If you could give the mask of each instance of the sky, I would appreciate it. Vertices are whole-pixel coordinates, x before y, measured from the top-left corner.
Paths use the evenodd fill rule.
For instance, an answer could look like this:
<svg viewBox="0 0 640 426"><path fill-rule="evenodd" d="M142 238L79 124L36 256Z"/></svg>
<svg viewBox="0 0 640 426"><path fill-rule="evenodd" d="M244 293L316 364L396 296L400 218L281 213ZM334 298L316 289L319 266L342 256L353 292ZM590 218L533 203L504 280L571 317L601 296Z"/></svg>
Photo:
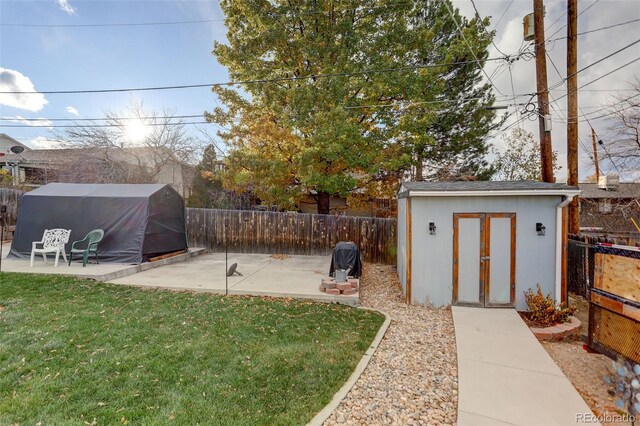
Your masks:
<svg viewBox="0 0 640 426"><path fill-rule="evenodd" d="M216 1L181 0L131 1L68 0L16 1L0 0L0 90L47 91L114 89L215 83L229 80L226 69L218 64L211 53L214 41L224 42L226 32L221 11ZM55 147L47 121L38 122L43 126L9 127L26 124L20 118L70 119L103 117L106 111L122 112L132 100L143 102L145 108L160 111L167 109L178 115L197 115L216 107L216 100L209 87L176 90L81 94L60 94L0 95L0 131L34 148ZM522 17L532 12L532 0L476 0L475 5L482 16L489 16L496 32L495 45L490 47L489 57L516 54L523 45ZM512 115L503 127L511 126L518 119L513 104L526 102L530 97L512 96L536 92L535 59L513 62L511 70L504 61L486 63L485 70L493 83L498 105L507 105ZM579 0L578 32L588 31L640 18L640 0ZM640 22L579 36L579 70L640 38ZM640 60L586 87L579 94L579 103L587 117L618 93L624 96L635 76L640 76ZM548 54L561 74L557 74L551 62L547 64L549 86L556 88L550 93L554 99L566 95L566 86L561 83L566 74L566 40L561 39L547 44ZM578 74L580 86L640 56L640 43ZM554 103L552 141L560 165L566 164L566 97ZM547 39L566 36L566 1L546 1L545 34ZM584 120L580 124L579 168L581 180L594 173L589 124ZM606 118L590 120L599 136L606 143L609 124ZM469 0L453 0L463 15L472 18L475 12ZM488 141L501 151L506 147L499 132L495 132ZM520 125L538 137L538 121L524 120ZM604 172L618 173L611 163L604 162L601 166ZM566 167L555 174L560 182L566 178ZM639 174L623 172L622 179L637 179ZM134 25L130 24L177 22L184 23L168 25ZM213 125L198 125L214 134Z"/></svg>

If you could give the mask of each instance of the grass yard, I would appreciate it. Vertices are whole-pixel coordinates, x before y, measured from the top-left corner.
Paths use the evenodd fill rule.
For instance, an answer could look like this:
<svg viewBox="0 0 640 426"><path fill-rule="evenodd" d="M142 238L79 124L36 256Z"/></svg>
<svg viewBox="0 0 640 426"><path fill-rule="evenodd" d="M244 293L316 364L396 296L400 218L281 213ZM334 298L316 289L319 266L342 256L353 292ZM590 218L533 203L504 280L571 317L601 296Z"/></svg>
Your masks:
<svg viewBox="0 0 640 426"><path fill-rule="evenodd" d="M384 318L379 314L347 307L299 301L148 290L99 283L67 277L0 273L0 424L98 424L270 424L304 424L326 405L348 377L373 339Z"/></svg>

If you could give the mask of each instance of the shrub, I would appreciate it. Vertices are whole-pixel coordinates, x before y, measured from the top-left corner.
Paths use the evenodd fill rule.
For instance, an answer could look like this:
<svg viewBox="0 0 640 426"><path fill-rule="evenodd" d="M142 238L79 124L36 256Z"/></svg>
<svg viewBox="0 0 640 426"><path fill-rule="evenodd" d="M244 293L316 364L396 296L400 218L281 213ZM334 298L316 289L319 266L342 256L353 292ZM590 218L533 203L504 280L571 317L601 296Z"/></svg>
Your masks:
<svg viewBox="0 0 640 426"><path fill-rule="evenodd" d="M531 288L525 292L525 299L529 311L528 316L530 320L544 327L551 326L560 323L568 322L570 317L575 311L576 307L568 307L563 304L556 305L550 295L543 295L539 282L535 293Z"/></svg>

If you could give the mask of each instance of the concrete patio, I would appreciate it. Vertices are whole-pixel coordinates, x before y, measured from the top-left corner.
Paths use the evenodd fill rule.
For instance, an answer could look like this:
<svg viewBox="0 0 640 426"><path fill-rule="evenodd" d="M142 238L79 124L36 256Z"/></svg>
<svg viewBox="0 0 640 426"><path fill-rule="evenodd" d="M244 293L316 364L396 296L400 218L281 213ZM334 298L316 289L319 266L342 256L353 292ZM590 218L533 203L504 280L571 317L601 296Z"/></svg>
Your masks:
<svg viewBox="0 0 640 426"><path fill-rule="evenodd" d="M458 425L567 425L580 423L578 415L592 412L567 378L536 339L514 309L453 307L453 314L457 347L459 387L458 416Z"/></svg>
<svg viewBox="0 0 640 426"><path fill-rule="evenodd" d="M114 263L104 263L96 264L95 259L91 259L87 266L83 268L81 260L75 259L69 266L61 256L57 267L54 266L55 256L47 255L48 261L45 263L41 255L36 255L33 268L31 267L29 259L7 258L7 255L10 249L10 243L4 243L2 249L2 259L0 267L3 272L27 273L32 274L47 274L76 276L80 278L92 279L98 281L107 281L167 265L183 262L207 252L201 248L192 248L186 253L153 262L148 262L137 265Z"/></svg>
<svg viewBox="0 0 640 426"><path fill-rule="evenodd" d="M11 246L9 241L2 245L2 257L1 270L5 272L69 275L111 283L147 287L209 292L223 294L228 284L228 294L299 298L358 306L359 294L346 296L342 295L328 295L319 291L320 277L327 276L331 260L331 256L307 256L293 255L280 258L265 254L250 254L228 253L228 265L238 263L238 271L243 275L234 275L226 280L225 253L208 253L203 248L190 248L188 253L161 260L136 265L113 263L96 264L93 258L87 266L83 268L81 261L75 261L69 266L60 258L58 267L54 267L53 257L48 255L49 262L45 263L41 256L37 256L34 266L30 268L29 259L6 258Z"/></svg>
<svg viewBox="0 0 640 426"><path fill-rule="evenodd" d="M347 304L355 307L358 303L358 294L348 296L336 295L328 295L319 291L320 278L327 275L331 259L330 256L288 256L283 259L271 257L267 254L248 254L228 253L228 265L238 263L237 269L243 276L236 275L226 278L225 253L214 253L198 257L185 262L173 264L108 281L112 283L180 290L200 291L224 294L226 284L229 294L300 298L318 301Z"/></svg>

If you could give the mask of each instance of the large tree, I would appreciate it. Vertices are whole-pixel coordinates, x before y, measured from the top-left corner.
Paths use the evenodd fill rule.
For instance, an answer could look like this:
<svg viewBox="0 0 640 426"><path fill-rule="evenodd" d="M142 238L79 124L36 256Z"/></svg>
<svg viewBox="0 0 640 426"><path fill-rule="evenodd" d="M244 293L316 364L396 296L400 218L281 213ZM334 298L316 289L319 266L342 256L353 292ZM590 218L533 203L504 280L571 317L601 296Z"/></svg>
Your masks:
<svg viewBox="0 0 640 426"><path fill-rule="evenodd" d="M251 188L260 199L283 208L294 208L301 198L310 193L316 198L318 213L328 213L330 196L373 196L390 195L406 171L426 163L430 171L467 169L474 173L481 169L486 148L484 140L493 119L493 113L485 108L493 102L488 86L480 84L480 71L491 35L486 31L487 21L468 20L459 15L448 0L405 2L378 0L333 2L307 0L294 4L287 1L223 0L221 4L228 28L227 43L216 43L213 52L219 62L227 67L232 80L242 82L236 87L215 86L213 90L223 104L206 117L227 129L218 134L229 146L225 183L236 190Z"/></svg>
<svg viewBox="0 0 640 426"><path fill-rule="evenodd" d="M533 134L521 128L513 128L509 133L502 136L506 147L504 151L495 151L496 159L493 165L495 169L494 179L507 181L516 180L541 180L542 176L541 160L539 144L535 140ZM557 151L552 152L553 167L554 171L562 169L557 163Z"/></svg>
<svg viewBox="0 0 640 426"><path fill-rule="evenodd" d="M190 207L210 208L214 207L213 202L216 194L223 191L222 184L219 174L220 169L215 150L214 144L210 144L205 147L202 160L196 167L192 183L192 191L188 201Z"/></svg>
<svg viewBox="0 0 640 426"><path fill-rule="evenodd" d="M635 179L640 178L638 171L640 164L640 78L636 77L635 81L631 85L633 93L628 93L624 95L616 95L609 103L607 107L609 113L611 117L610 122L609 137L601 142L605 148L604 158L607 158L621 169L629 171Z"/></svg>

